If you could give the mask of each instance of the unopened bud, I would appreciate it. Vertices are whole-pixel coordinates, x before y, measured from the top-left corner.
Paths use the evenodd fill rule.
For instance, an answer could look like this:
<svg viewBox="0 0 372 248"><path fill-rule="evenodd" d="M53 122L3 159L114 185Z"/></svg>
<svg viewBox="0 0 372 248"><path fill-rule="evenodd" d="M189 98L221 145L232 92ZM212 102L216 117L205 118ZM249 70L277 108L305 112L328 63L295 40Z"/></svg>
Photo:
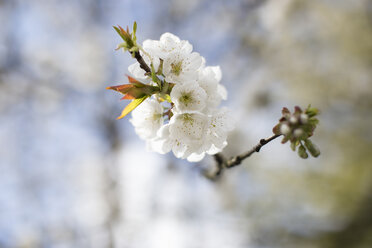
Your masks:
<svg viewBox="0 0 372 248"><path fill-rule="evenodd" d="M308 139L305 140L305 145L308 150L313 157L318 157L320 154L320 152L318 148Z"/></svg>
<svg viewBox="0 0 372 248"><path fill-rule="evenodd" d="M304 132L301 128L298 128L294 130L294 133L293 133L296 138L298 138L302 136Z"/></svg>
<svg viewBox="0 0 372 248"><path fill-rule="evenodd" d="M304 146L301 145L298 150L298 154L301 158L305 159L308 158L308 155Z"/></svg>
<svg viewBox="0 0 372 248"><path fill-rule="evenodd" d="M289 134L291 130L289 126L287 124L283 124L280 126L280 130L281 134L286 135L288 135Z"/></svg>
<svg viewBox="0 0 372 248"><path fill-rule="evenodd" d="M294 116L292 115L289 120L291 124L296 124L298 121L298 119Z"/></svg>
<svg viewBox="0 0 372 248"><path fill-rule="evenodd" d="M302 124L306 124L308 120L308 115L307 115L303 113L303 114L300 115L300 120Z"/></svg>

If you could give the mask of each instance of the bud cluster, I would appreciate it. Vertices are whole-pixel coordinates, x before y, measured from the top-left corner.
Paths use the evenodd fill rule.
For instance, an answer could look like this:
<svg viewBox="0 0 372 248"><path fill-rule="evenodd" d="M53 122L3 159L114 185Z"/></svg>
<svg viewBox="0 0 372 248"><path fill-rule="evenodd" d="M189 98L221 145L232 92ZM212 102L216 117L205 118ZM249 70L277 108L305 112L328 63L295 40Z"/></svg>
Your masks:
<svg viewBox="0 0 372 248"><path fill-rule="evenodd" d="M292 150L295 151L298 146L298 153L301 158L307 158L308 156L307 150L312 156L316 157L319 156L320 152L316 146L309 139L312 135L319 121L316 117L319 111L315 108L313 108L309 105L307 109L304 112L300 107L296 106L292 114L288 109L284 107L282 111L282 116L277 125L273 129L274 134L284 136L282 142L283 144L290 140Z"/></svg>
<svg viewBox="0 0 372 248"><path fill-rule="evenodd" d="M130 52L138 61L129 66L128 71L133 75L128 77L130 84L108 87L123 94L123 99L129 99L133 100L123 111L119 118L123 117L133 110L131 121L139 137L145 140L149 149L163 154L172 151L176 157L193 161L200 161L206 154L215 154L221 151L227 144L227 134L233 127L227 109L218 107L221 101L227 98L227 91L220 83L222 74L219 66L206 66L204 58L198 53L192 51L193 47L188 41L182 40L170 33L163 34L159 40L145 40L142 47L137 44L135 34L136 24L131 35L129 30L125 31L121 28L115 28L124 41L119 47Z"/></svg>

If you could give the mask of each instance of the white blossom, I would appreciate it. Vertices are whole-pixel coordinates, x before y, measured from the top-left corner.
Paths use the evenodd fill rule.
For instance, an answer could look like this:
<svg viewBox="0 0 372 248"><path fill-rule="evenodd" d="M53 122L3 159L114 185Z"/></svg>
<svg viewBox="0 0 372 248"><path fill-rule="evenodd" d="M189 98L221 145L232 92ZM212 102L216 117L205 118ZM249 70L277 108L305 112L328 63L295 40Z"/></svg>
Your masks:
<svg viewBox="0 0 372 248"><path fill-rule="evenodd" d="M227 113L227 109L221 109L209 116L201 113L193 113L175 114L169 123L161 128L158 133L158 138L151 141L150 149L163 154L172 151L177 158L186 158L190 161L194 162L199 161L207 154L215 154L221 151L227 144L226 140L228 132L232 130L233 126L232 120Z"/></svg>
<svg viewBox="0 0 372 248"><path fill-rule="evenodd" d="M183 112L202 111L206 105L207 95L203 88L202 89L196 81L191 81L180 84L175 85L170 95L173 103L175 103L176 111Z"/></svg>
<svg viewBox="0 0 372 248"><path fill-rule="evenodd" d="M191 53L187 53L182 51L177 50L170 53L164 58L163 67L163 71L165 78L166 82L176 83L180 83L188 81L198 79L198 70L202 64L202 58L199 54L195 52Z"/></svg>
<svg viewBox="0 0 372 248"><path fill-rule="evenodd" d="M160 40L145 40L143 43L143 48L150 53L163 59L168 56L168 54L174 51L181 51L186 53L189 54L191 53L193 48L191 44L187 41L181 40L177 36L170 33L164 33L160 38Z"/></svg>
<svg viewBox="0 0 372 248"><path fill-rule="evenodd" d="M227 136L234 126L232 120L226 108L218 108L221 101L227 99L227 91L220 83L222 76L220 66L205 66L205 59L197 53L192 51L192 45L187 41L180 40L177 36L169 33L164 33L159 40L146 40L143 44L144 52L140 51L148 66L152 62L157 72L160 65L160 59L163 61L161 79L174 84L169 92L171 104L164 108L158 98L146 100L133 111L131 121L137 134L146 141L148 149L164 154L172 151L177 158L187 159L194 162L199 161L207 154L215 154L221 151L227 144ZM137 62L129 67L130 73L139 80L151 83L151 79L140 66ZM168 122L164 121L169 118ZM164 99L162 95L159 96Z"/></svg>
<svg viewBox="0 0 372 248"><path fill-rule="evenodd" d="M210 142L211 146L206 152L209 154L214 154L221 151L227 144L226 140L228 134L234 127L234 119L230 116L230 112L226 107L221 109L216 109L212 114L209 119L208 129L207 140L206 142Z"/></svg>
<svg viewBox="0 0 372 248"><path fill-rule="evenodd" d="M225 88L220 84L219 83L221 79L222 75L222 74L221 70L219 66L216 66L212 67L206 67L200 70L199 74L199 78L198 81L200 86L204 89L207 94L207 106L210 108L214 108L218 106L220 104L221 100L226 100L227 98L227 92Z"/></svg>
<svg viewBox="0 0 372 248"><path fill-rule="evenodd" d="M132 112L132 117L130 121L135 128L136 133L143 139L150 139L156 137L157 132L163 124L164 120L163 119L163 108L161 104L157 101L153 99L147 99L134 110Z"/></svg>

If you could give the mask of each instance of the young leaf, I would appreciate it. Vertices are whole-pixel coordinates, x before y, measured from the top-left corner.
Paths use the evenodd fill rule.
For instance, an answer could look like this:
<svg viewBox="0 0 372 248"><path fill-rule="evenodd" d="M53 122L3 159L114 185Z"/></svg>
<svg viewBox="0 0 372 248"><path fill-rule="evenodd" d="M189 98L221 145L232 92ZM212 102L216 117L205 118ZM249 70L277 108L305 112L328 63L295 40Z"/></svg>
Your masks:
<svg viewBox="0 0 372 248"><path fill-rule="evenodd" d="M123 96L120 100L132 100L137 99L135 97L130 94L127 94Z"/></svg>
<svg viewBox="0 0 372 248"><path fill-rule="evenodd" d="M290 110L289 112L288 108L284 107L283 106L282 113L284 115L290 114Z"/></svg>
<svg viewBox="0 0 372 248"><path fill-rule="evenodd" d="M135 39L136 36L137 24L138 23L134 22L133 27L133 35Z"/></svg>
<svg viewBox="0 0 372 248"><path fill-rule="evenodd" d="M114 26L113 27L118 34L120 35L123 40L125 40L124 36L122 35L121 31L118 27Z"/></svg>
<svg viewBox="0 0 372 248"><path fill-rule="evenodd" d="M124 84L126 85L122 85L114 86L106 87L106 89L109 89L120 92L120 93L125 94L129 92L129 90L133 88L135 86L131 84Z"/></svg>
<svg viewBox="0 0 372 248"><path fill-rule="evenodd" d="M144 97L137 99L135 99L124 108L121 114L117 119L120 119L124 117L128 114L143 102L148 96L144 96Z"/></svg>
<svg viewBox="0 0 372 248"><path fill-rule="evenodd" d="M310 118L317 115L318 113L319 115L319 110L316 108L311 107L311 105L309 105L305 112Z"/></svg>

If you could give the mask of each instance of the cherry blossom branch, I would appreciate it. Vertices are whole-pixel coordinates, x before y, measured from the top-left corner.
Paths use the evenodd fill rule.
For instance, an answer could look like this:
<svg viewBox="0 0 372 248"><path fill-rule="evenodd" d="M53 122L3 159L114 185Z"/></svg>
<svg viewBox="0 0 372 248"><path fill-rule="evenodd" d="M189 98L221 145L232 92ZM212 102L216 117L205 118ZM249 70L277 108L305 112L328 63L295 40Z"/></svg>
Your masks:
<svg viewBox="0 0 372 248"><path fill-rule="evenodd" d="M214 158L216 162L217 170L214 174L211 175L205 174L206 177L213 180L217 179L222 173L223 169L226 169L234 167L240 165L243 160L251 156L254 152L259 152L262 147L280 136L281 136L281 134L277 134L265 139L261 139L257 145L256 145L246 152L236 156L232 157L231 158L227 160L222 154L223 153L218 153L214 155Z"/></svg>
<svg viewBox="0 0 372 248"><path fill-rule="evenodd" d="M192 45L187 41L181 40L175 35L168 33L163 34L158 41L154 40L148 41L148 53L137 42L136 31L138 25L134 22L132 32L119 26L113 27L123 40L115 50L122 49L129 52L137 61L141 69L132 71L134 77L128 76L129 84L106 87L125 95L122 99L131 100L117 119L121 119L142 104L140 109L132 117L132 123L137 133L141 138L152 142L154 137L159 153L166 153L172 151L177 157L186 158L190 161L200 161L205 154L213 151L226 141L227 133L233 129L232 121L227 116L226 110L217 106L227 93L220 90L221 70L219 66L204 66L205 59L199 54L192 51ZM265 145L283 134L282 144L289 142L292 150L297 152L301 158L308 158L310 153L314 158L319 156L320 152L316 145L309 139L312 135L319 121L316 117L320 111L310 105L304 110L296 105L292 114L286 107L282 111L282 115L278 122L273 128L274 135L266 139L261 139L259 143L250 150L227 160L220 152L214 156L217 166L217 171L210 178L217 178L225 169L240 165L242 161L261 149ZM144 75L153 82L149 84L141 82L135 78L143 78ZM160 63L155 70L153 60ZM164 126L167 131L158 133ZM168 55L163 52L176 50ZM166 143L171 145L162 146Z"/></svg>

